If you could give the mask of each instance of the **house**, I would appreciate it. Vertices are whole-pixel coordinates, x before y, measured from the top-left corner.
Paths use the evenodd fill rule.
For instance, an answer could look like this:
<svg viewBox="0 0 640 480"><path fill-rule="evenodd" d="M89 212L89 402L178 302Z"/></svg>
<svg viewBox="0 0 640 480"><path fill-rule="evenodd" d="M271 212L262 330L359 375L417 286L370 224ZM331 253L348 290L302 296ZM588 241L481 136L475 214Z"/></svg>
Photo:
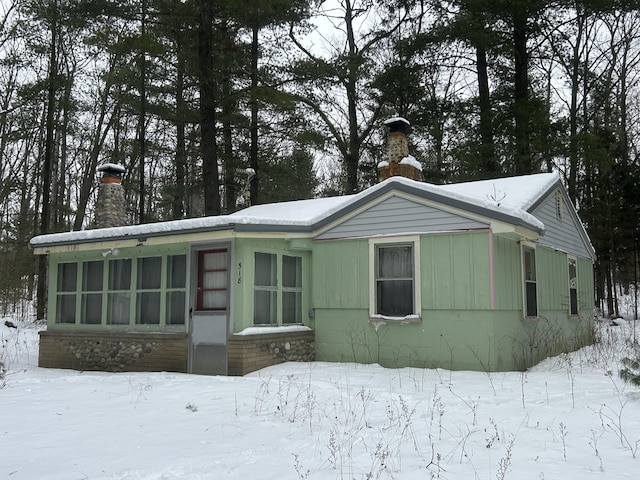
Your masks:
<svg viewBox="0 0 640 480"><path fill-rule="evenodd" d="M403 119L391 119L388 158L379 165L383 182L354 195L253 206L233 214L141 225L118 226L35 237L30 243L36 254L49 256L47 329L41 333L39 362L42 367L109 370L162 370L212 374L239 375L286 360L373 362L390 367L412 366L495 371L523 369L549 355L583 346L591 340L594 250L558 176L550 173L439 186L413 180L419 167L407 153ZM102 171L111 194L100 193L119 209L119 168L107 164Z"/></svg>

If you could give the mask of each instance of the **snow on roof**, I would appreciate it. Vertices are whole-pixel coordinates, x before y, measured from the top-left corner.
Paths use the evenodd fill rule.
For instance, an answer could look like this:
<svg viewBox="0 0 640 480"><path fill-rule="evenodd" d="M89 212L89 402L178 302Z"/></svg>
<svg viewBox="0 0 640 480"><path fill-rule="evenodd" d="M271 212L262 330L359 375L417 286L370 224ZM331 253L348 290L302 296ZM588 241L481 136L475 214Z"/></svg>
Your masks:
<svg viewBox="0 0 640 480"><path fill-rule="evenodd" d="M312 227L319 222L358 202L365 201L379 191L395 184L404 186L440 197L445 201L451 200L509 216L535 229L544 230L544 225L526 210L538 200L559 178L554 174L539 174L447 185L437 185L411 180L397 175L354 195L275 203L252 206L232 214L110 228L89 230L43 235L32 238L30 242L32 247L65 243L80 243L104 240L141 237L228 228L233 229L235 225L256 225Z"/></svg>
<svg viewBox="0 0 640 480"><path fill-rule="evenodd" d="M542 173L537 174L461 183L455 184L442 185L440 188L446 191L458 193L484 201L489 201L497 205L506 205L512 208L526 211L550 188L560 179L556 173Z"/></svg>

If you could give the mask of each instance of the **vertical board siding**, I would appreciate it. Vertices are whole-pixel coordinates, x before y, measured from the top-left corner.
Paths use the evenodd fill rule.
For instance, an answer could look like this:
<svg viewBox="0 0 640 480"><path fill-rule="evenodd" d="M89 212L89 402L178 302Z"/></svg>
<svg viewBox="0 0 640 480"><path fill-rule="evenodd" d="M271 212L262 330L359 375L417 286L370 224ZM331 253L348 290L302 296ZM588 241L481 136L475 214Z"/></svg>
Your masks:
<svg viewBox="0 0 640 480"><path fill-rule="evenodd" d="M478 232L423 236L422 259L422 309L458 309L463 310L481 308L490 308L490 286L488 232Z"/></svg>
<svg viewBox="0 0 640 480"><path fill-rule="evenodd" d="M319 235L317 240L362 237L390 234L396 235L401 234L464 230L487 228L487 224L483 223L430 206L419 203L394 195L370 207Z"/></svg>
<svg viewBox="0 0 640 480"><path fill-rule="evenodd" d="M538 308L541 310L553 310L569 312L569 293L568 270L568 259L565 253L552 250L539 246L536 250L536 268L537 276Z"/></svg>
<svg viewBox="0 0 640 480"><path fill-rule="evenodd" d="M578 306L580 316L586 318L592 318L594 313L595 301L595 296L593 270L593 264L590 260L582 258L577 258L578 288Z"/></svg>
<svg viewBox="0 0 640 480"><path fill-rule="evenodd" d="M537 218L545 224L545 230L538 241L541 244L583 257L591 258L591 252L582 235L579 220L572 210L568 197L562 193L562 219L557 219L556 208L556 202L555 195L556 191L551 191L545 200L531 213Z"/></svg>
<svg viewBox="0 0 640 480"><path fill-rule="evenodd" d="M494 235L494 270L495 292L495 302L497 310L523 310L523 305L521 253L520 246L517 241L502 236Z"/></svg>
<svg viewBox="0 0 640 480"><path fill-rule="evenodd" d="M314 245L312 264L313 273L312 278L312 303L315 308L359 308L368 309L369 270L368 261L368 240L345 240L344 241L318 242Z"/></svg>

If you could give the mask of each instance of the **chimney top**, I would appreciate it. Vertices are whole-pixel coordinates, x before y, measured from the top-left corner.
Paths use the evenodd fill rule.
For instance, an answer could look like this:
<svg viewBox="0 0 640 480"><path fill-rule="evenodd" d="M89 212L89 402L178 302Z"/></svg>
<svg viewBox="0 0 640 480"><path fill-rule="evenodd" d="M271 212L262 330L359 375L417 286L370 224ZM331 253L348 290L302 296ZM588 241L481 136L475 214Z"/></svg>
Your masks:
<svg viewBox="0 0 640 480"><path fill-rule="evenodd" d="M380 182L392 176L401 176L412 179L417 181L421 181L421 165L414 157L409 154L406 131L410 124L407 120L401 117L394 117L385 121L384 125L388 127L389 131L387 139L387 151L385 160L381 161L378 166Z"/></svg>
<svg viewBox="0 0 640 480"><path fill-rule="evenodd" d="M402 117L393 117L383 122L389 129L389 133L397 132L406 133L407 129L410 125L409 121Z"/></svg>
<svg viewBox="0 0 640 480"><path fill-rule="evenodd" d="M117 181L121 180L122 176L126 170L123 166L117 164L109 163L105 163L97 168L97 171L103 173L102 179L103 183L106 182L110 182Z"/></svg>

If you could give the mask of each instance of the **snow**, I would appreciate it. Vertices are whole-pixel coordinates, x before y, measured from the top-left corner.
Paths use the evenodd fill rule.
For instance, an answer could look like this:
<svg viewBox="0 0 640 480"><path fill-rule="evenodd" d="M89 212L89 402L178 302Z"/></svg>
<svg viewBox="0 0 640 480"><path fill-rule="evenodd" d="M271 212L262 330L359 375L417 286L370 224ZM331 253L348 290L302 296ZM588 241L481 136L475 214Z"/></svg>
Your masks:
<svg viewBox="0 0 640 480"><path fill-rule="evenodd" d="M561 479L568 480L637 478L640 440L640 391L624 384L617 376L620 356L629 353L630 321L616 328L603 321L599 328L601 342L574 353L546 360L528 372L486 373L409 368L393 369L346 363L287 363L243 377L222 377L167 373L107 373L37 368L37 328L17 322L19 329L6 328L0 321L1 355L9 370L0 393L0 477L15 480L47 479L128 480L298 479L321 480L378 478L383 479Z"/></svg>
<svg viewBox="0 0 640 480"><path fill-rule="evenodd" d="M125 167L122 166L118 164L110 163L104 163L97 168L97 171L101 171L110 170L121 173L125 173L126 171Z"/></svg>
<svg viewBox="0 0 640 480"><path fill-rule="evenodd" d="M405 125L410 125L410 122L404 118L402 117L391 117L383 122L385 126L393 123L400 122L407 124Z"/></svg>
<svg viewBox="0 0 640 480"><path fill-rule="evenodd" d="M528 175L454 184L440 186L444 191L463 194L481 201L489 201L497 204L506 205L514 209L526 211L550 188L560 179L556 173L543 173L539 174Z"/></svg>
<svg viewBox="0 0 640 480"><path fill-rule="evenodd" d="M405 157L398 163L403 164L407 164L412 166L420 171L422 171L422 166L419 161L417 161L415 157L410 155Z"/></svg>
<svg viewBox="0 0 640 480"><path fill-rule="evenodd" d="M374 195L380 189L384 188L390 183L399 185L403 184L424 192L434 194L445 200L450 199L459 201L471 206L479 206L488 210L508 215L514 219L541 231L545 224L526 211L549 188L559 179L556 174L539 174L519 177L513 177L448 185L435 185L395 176L357 194L259 205L249 207L233 214L110 228L60 233L38 236L31 239L30 244L35 247L60 243L72 243L125 238L143 239L149 235L163 235L215 229L233 229L234 225L295 226L309 227L354 203ZM420 164L412 157L406 157L403 162Z"/></svg>
<svg viewBox="0 0 640 480"><path fill-rule="evenodd" d="M299 332L308 331L312 330L308 327L303 325L288 325L290 326L268 327L269 326L261 327L249 327L244 329L238 332L233 335L255 335L264 334L279 333Z"/></svg>

